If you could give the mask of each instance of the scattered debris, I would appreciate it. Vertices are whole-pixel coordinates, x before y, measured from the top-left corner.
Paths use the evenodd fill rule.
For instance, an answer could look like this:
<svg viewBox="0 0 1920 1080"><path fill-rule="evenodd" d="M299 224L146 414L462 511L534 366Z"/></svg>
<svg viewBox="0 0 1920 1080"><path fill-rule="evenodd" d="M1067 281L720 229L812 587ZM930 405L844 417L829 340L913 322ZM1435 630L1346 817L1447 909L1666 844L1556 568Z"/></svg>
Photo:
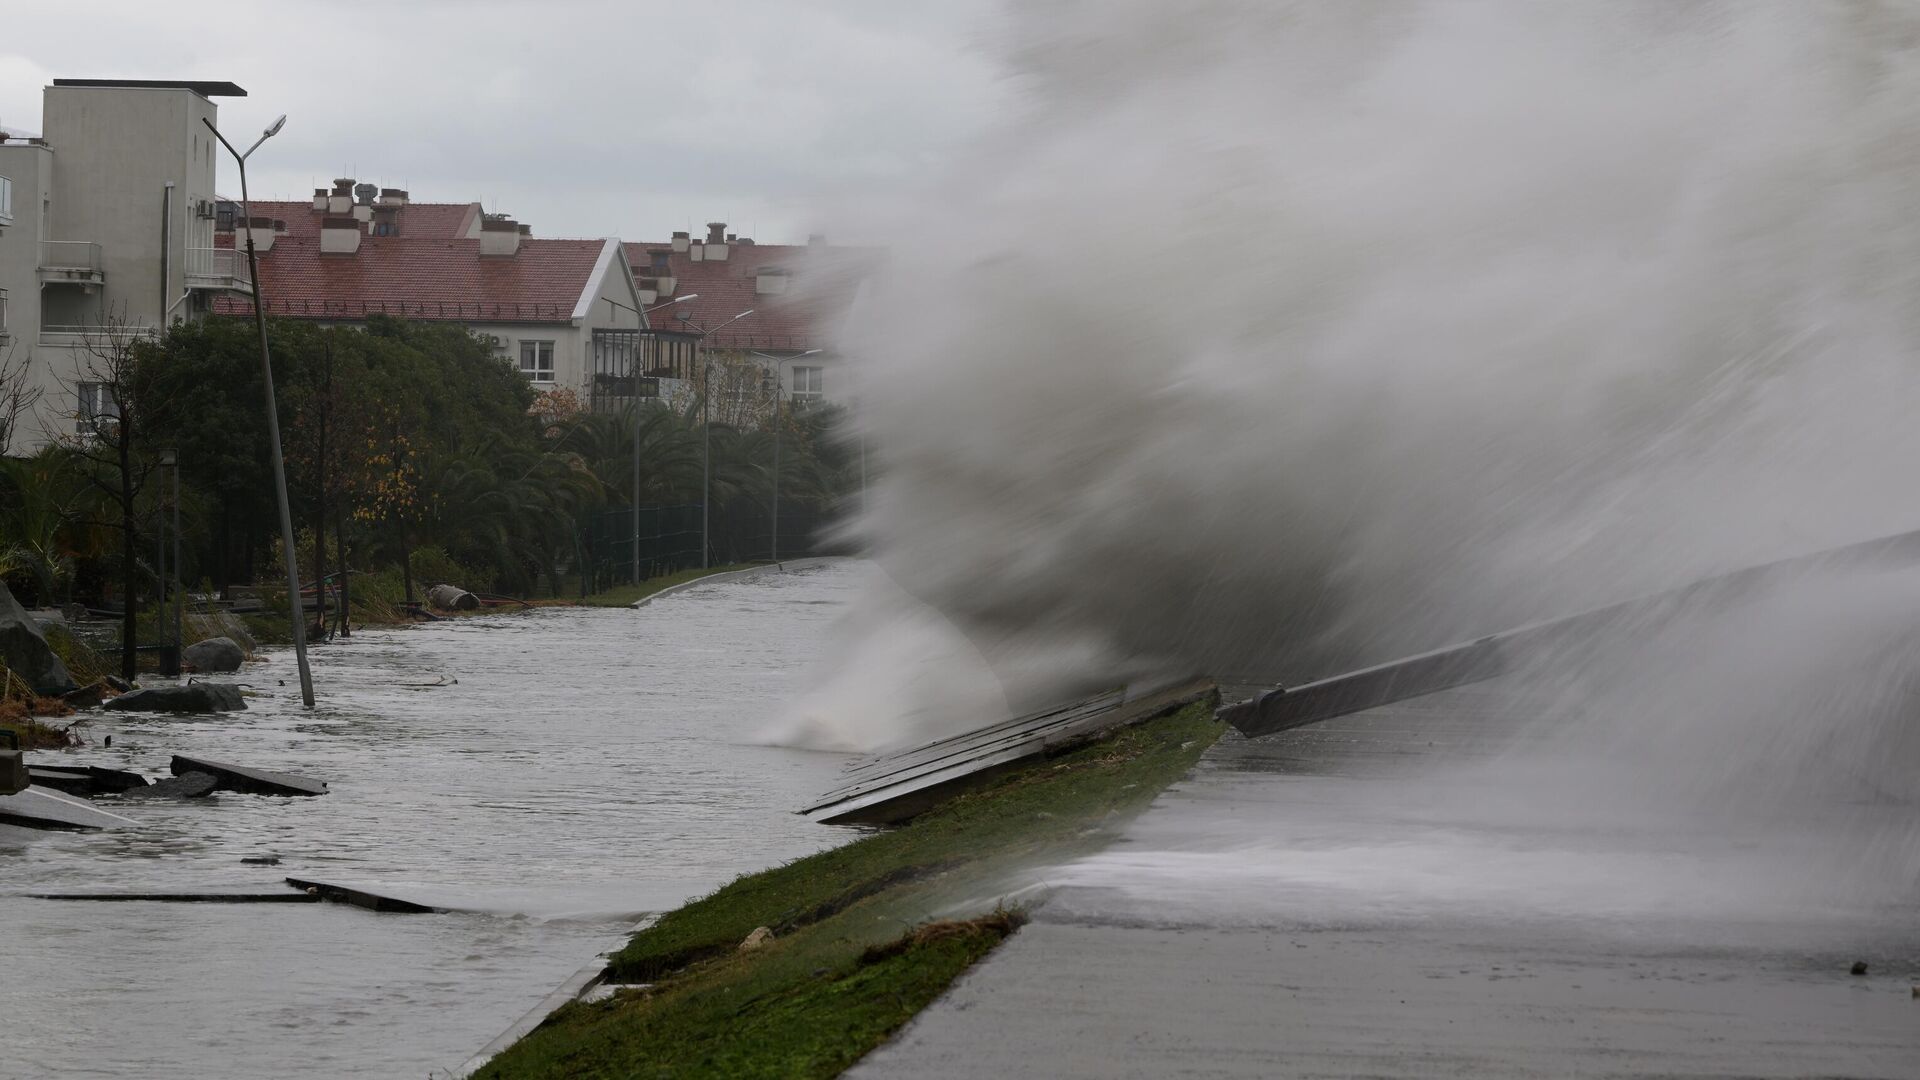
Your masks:
<svg viewBox="0 0 1920 1080"><path fill-rule="evenodd" d="M216 778L220 790L251 794L294 796L315 796L327 794L329 789L326 783L298 775L257 769L204 759L175 755L171 760L170 769L177 777L192 772L209 774Z"/></svg>
<svg viewBox="0 0 1920 1080"><path fill-rule="evenodd" d="M1869 965L1864 960L1853 962L1849 973L1854 976L1864 976L1868 974L1869 970Z"/></svg>
<svg viewBox="0 0 1920 1080"><path fill-rule="evenodd" d="M772 932L767 926L761 926L752 931L743 941L739 947L740 951L749 951L761 948L775 938Z"/></svg>
<svg viewBox="0 0 1920 1080"><path fill-rule="evenodd" d="M206 639L189 646L182 652L182 661L188 670L200 672L231 672L239 670L245 658L245 650L231 638L220 636Z"/></svg>
<svg viewBox="0 0 1920 1080"><path fill-rule="evenodd" d="M435 913L438 909L402 899L372 893L357 888L289 877L284 880L291 886L309 895L330 901L362 907L378 912L401 913Z"/></svg>
<svg viewBox="0 0 1920 1080"><path fill-rule="evenodd" d="M266 856L250 856L244 857L240 860L242 864L273 866L279 865L281 861L278 856L268 855Z"/></svg>
<svg viewBox="0 0 1920 1080"><path fill-rule="evenodd" d="M205 772L189 771L122 794L122 798L135 800L168 798L189 799L205 798L219 788L217 777Z"/></svg>
<svg viewBox="0 0 1920 1080"><path fill-rule="evenodd" d="M228 683L196 681L184 685L144 688L124 693L106 702L104 708L114 711L193 713L240 711L247 708L238 686Z"/></svg>

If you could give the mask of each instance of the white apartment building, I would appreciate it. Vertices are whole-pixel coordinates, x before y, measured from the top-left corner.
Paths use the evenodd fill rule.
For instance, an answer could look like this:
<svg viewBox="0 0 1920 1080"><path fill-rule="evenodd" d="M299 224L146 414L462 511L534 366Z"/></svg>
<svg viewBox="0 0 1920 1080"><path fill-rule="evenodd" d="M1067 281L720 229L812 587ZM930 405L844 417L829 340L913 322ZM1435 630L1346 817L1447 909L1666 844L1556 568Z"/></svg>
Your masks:
<svg viewBox="0 0 1920 1080"><path fill-rule="evenodd" d="M173 319L204 314L221 293L248 289L244 267L214 245L215 169L220 150L206 123L218 123L214 97L246 95L232 82L58 79L44 91L40 134L0 136L0 333L14 356L27 355L41 398L34 417L25 418L12 449L22 453L75 429L75 416L85 407L112 407L87 395L85 341L98 338L109 320L152 333Z"/></svg>

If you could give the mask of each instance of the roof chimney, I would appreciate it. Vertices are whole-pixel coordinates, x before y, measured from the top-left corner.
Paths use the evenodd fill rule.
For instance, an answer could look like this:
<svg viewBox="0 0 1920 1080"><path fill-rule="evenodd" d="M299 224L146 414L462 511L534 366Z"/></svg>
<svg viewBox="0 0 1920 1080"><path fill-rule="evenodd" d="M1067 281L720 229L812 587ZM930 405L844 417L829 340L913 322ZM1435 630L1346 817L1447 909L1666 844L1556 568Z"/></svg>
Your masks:
<svg viewBox="0 0 1920 1080"><path fill-rule="evenodd" d="M317 212L326 212L329 208L329 188L316 188L314 192L312 207Z"/></svg>
<svg viewBox="0 0 1920 1080"><path fill-rule="evenodd" d="M409 198L409 192L403 189L381 188L379 194L379 205L384 206L401 207L407 205Z"/></svg>
<svg viewBox="0 0 1920 1080"><path fill-rule="evenodd" d="M517 251L522 234L522 227L512 219L498 218L487 218L482 221L479 239L479 253L483 256L513 256Z"/></svg>
<svg viewBox="0 0 1920 1080"><path fill-rule="evenodd" d="M691 242L688 249L688 253L691 261L696 263L704 260L705 245L700 242Z"/></svg>
<svg viewBox="0 0 1920 1080"><path fill-rule="evenodd" d="M335 178L325 212L338 217L351 213L353 178Z"/></svg>
<svg viewBox="0 0 1920 1080"><path fill-rule="evenodd" d="M689 248L690 239L688 231L677 231L672 233L671 240L672 250L677 253L686 253Z"/></svg>
<svg viewBox="0 0 1920 1080"><path fill-rule="evenodd" d="M352 254L357 252L361 238L360 222L350 216L330 216L323 219L320 234L320 252L324 254ZM260 240L256 236L256 248Z"/></svg>
<svg viewBox="0 0 1920 1080"><path fill-rule="evenodd" d="M655 303L659 296L657 278L649 276L643 276L636 279L636 285L640 304L644 307Z"/></svg>
<svg viewBox="0 0 1920 1080"><path fill-rule="evenodd" d="M379 190L377 186L371 183L360 183L353 186L353 193L357 204L372 205Z"/></svg>
<svg viewBox="0 0 1920 1080"><path fill-rule="evenodd" d="M763 266L758 269L755 281L755 295L767 296L785 294L789 283L787 270L776 266Z"/></svg>
<svg viewBox="0 0 1920 1080"><path fill-rule="evenodd" d="M707 243L714 244L725 243L727 239L725 231L726 226L725 222L710 222L707 226L708 230Z"/></svg>
<svg viewBox="0 0 1920 1080"><path fill-rule="evenodd" d="M254 217L249 219L241 219L234 235L235 251L245 251L250 237L256 253L264 254L272 248L276 234L276 222L272 219L264 217Z"/></svg>

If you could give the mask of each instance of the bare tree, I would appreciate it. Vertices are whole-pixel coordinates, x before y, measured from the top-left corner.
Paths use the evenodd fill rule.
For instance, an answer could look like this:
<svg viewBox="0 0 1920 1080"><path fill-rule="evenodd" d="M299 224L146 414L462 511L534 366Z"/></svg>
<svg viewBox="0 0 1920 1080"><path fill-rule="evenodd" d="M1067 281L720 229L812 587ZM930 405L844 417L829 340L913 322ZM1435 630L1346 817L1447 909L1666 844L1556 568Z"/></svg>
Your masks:
<svg viewBox="0 0 1920 1080"><path fill-rule="evenodd" d="M9 454L21 420L33 414L44 390L32 381L32 354L19 354L10 346L4 353L0 353L0 457Z"/></svg>
<svg viewBox="0 0 1920 1080"><path fill-rule="evenodd" d="M136 553L139 540L138 513L140 497L157 466L137 442L144 433L138 423L144 409L157 405L142 399L140 364L144 350L151 347L147 331L110 314L104 325L84 335L76 354L76 377L63 381L75 401L73 434L63 437L69 446L93 467L86 470L89 481L118 511L118 520L96 523L120 531L123 604L122 649L122 678L133 680L136 669L139 563Z"/></svg>

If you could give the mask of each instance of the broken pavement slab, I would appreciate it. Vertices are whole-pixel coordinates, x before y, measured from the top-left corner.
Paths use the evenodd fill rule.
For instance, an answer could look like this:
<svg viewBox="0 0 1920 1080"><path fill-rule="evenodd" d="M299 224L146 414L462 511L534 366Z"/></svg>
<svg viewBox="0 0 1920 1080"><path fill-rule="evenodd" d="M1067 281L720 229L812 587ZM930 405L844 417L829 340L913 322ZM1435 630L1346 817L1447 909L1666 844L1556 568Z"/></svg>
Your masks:
<svg viewBox="0 0 1920 1080"><path fill-rule="evenodd" d="M319 903L322 898L316 895L282 892L263 893L243 892L224 893L220 892L135 892L131 893L35 893L26 895L34 899L70 901L122 902L220 903L231 904L274 903Z"/></svg>
<svg viewBox="0 0 1920 1080"><path fill-rule="evenodd" d="M286 884L308 895L333 902L342 903L384 913L438 913L441 909L398 898L375 893L357 887L291 877L286 877Z"/></svg>
<svg viewBox="0 0 1920 1080"><path fill-rule="evenodd" d="M161 686L136 689L106 701L104 707L111 711L195 713L242 711L247 708L239 687L229 683L197 681L178 686Z"/></svg>
<svg viewBox="0 0 1920 1080"><path fill-rule="evenodd" d="M0 823L30 829L64 831L116 828L137 824L131 819L101 810L84 801L62 793L34 786L12 795L0 795Z"/></svg>
<svg viewBox="0 0 1920 1080"><path fill-rule="evenodd" d="M191 772L205 773L215 777L219 790L251 794L286 796L316 796L330 793L325 782L294 774L277 772L182 755L173 755L169 768L176 777Z"/></svg>
<svg viewBox="0 0 1920 1080"><path fill-rule="evenodd" d="M26 769L33 785L81 797L89 797L102 794L117 794L148 786L148 779L136 773L97 766L76 766L29 764Z"/></svg>

